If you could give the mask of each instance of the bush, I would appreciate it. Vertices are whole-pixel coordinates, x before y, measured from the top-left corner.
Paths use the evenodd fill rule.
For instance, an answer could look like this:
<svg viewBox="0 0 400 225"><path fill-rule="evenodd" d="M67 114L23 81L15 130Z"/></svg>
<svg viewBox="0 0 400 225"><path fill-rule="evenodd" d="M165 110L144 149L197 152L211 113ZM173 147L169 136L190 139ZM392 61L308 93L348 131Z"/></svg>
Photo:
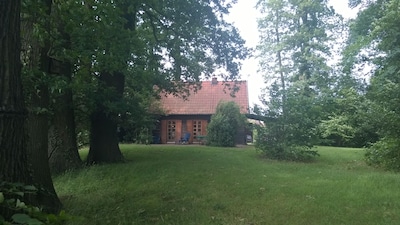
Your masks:
<svg viewBox="0 0 400 225"><path fill-rule="evenodd" d="M0 212L2 212L0 215L0 224L9 225L13 224L34 225L43 225L52 224L50 225L64 224L66 220L72 219L63 211L57 215L52 214L48 214L44 212L40 208L33 206L28 203L24 202L24 198L30 195L31 197L38 194L39 190L35 186L18 183L0 182Z"/></svg>
<svg viewBox="0 0 400 225"><path fill-rule="evenodd" d="M312 147L320 142L317 131L317 126L321 119L323 110L321 106L321 101L316 98L312 97L312 92L307 83L300 81L295 83L289 88L284 91L275 83L270 90L270 100L265 102L266 109L260 109L258 113L264 120L265 126L261 126L257 128L256 148L263 153L265 157L278 160L299 161L310 161L313 157L318 156L317 151L312 150Z"/></svg>
<svg viewBox="0 0 400 225"><path fill-rule="evenodd" d="M226 117L227 116L221 115L220 114L212 117L210 124L208 126L207 145L225 147L235 146L235 141L234 136L235 138L236 131L234 127L231 123L229 123Z"/></svg>
<svg viewBox="0 0 400 225"><path fill-rule="evenodd" d="M257 127L257 134L255 144L256 149L262 152L263 156L267 158L276 160L299 161L304 162L311 161L315 156L319 156L318 151L311 150L311 146L290 144L292 143L286 141L282 130L278 128L273 130L274 126L270 126L266 127Z"/></svg>
<svg viewBox="0 0 400 225"><path fill-rule="evenodd" d="M236 103L232 102L220 102L217 107L216 113L211 117L211 121L207 128L207 145L222 147L231 147L235 146L235 139L238 129L245 124L245 117L240 114L240 108Z"/></svg>
<svg viewBox="0 0 400 225"><path fill-rule="evenodd" d="M383 168L387 170L400 171L400 140L393 138L384 138L379 141L373 144L369 147L366 150L365 158L368 165L379 167Z"/></svg>

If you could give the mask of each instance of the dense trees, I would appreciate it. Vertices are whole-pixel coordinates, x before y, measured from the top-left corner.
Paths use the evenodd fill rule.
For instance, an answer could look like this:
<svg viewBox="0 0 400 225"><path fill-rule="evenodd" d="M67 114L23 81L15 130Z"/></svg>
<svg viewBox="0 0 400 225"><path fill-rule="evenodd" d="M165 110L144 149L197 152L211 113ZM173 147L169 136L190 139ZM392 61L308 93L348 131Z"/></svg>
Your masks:
<svg viewBox="0 0 400 225"><path fill-rule="evenodd" d="M346 58L350 68L356 68L361 65L369 65L371 72L370 83L367 89L366 96L369 103L368 114L369 123L372 124L380 140L369 147L367 151L367 162L377 166L381 166L387 169L400 170L399 131L399 123L400 119L399 114L399 74L400 68L398 63L400 59L400 32L397 24L400 22L399 17L399 12L400 2L392 0L379 0L368 2L365 4L361 1L351 1L353 6L364 5L357 18L350 25L350 35L349 44L346 53Z"/></svg>
<svg viewBox="0 0 400 225"><path fill-rule="evenodd" d="M190 88L197 88L201 77L207 77L220 68L225 68L224 80L233 80L239 77L240 61L249 53L235 28L223 19L233 1L187 1L181 0L159 1L129 0L113 1L39 1L23 0L20 16L20 1L0 1L0 123L0 180L36 185L44 188L49 194L40 200L32 198L32 203L58 211L60 204L52 186L47 159L53 172L58 173L81 166L76 140L76 121L79 121L79 131L86 130L90 138L88 164L123 161L118 145L117 129L127 120L137 133L148 134L153 118L146 113L159 110L152 102L163 91L185 96ZM315 1L295 0L260 0L258 6L264 16L259 22L261 37L260 49L261 68L270 87L264 100L265 108L262 112L268 126L259 128L257 146L270 158L301 160L316 155L309 147L319 143L360 147L373 142L368 151L368 163L399 170L399 85L399 2L395 0L349 1L352 6L363 5L357 18L349 23L350 33L340 67L335 69L329 60L334 57L335 40L340 40L342 20L327 4L326 0ZM210 125L210 135L225 124L230 131L235 130L235 121L217 114ZM364 84L356 77L358 69L370 66L372 74ZM223 141L230 145L232 140L227 137ZM22 80L24 84L24 96L22 90ZM234 106L229 112L235 112ZM21 65L23 77L21 81Z"/></svg>
<svg viewBox="0 0 400 225"><path fill-rule="evenodd" d="M261 58L261 69L266 72L266 80L270 87L264 100L266 108L262 113L271 120L266 127L260 127L258 147L265 152L267 156L280 159L291 159L299 156L293 149L310 146L320 143L338 146L369 146L366 154L368 163L389 169L400 170L398 118L399 65L399 48L400 33L398 29L399 17L399 2L394 0L360 1L349 1L349 6L361 8L357 17L347 23L348 27L340 27L341 19L327 5L327 1L300 1L290 0L284 1L262 0L257 4L264 16L259 22L259 29L261 33L261 43L259 47ZM342 52L340 64L334 65L334 58L340 59L335 53L335 48ZM346 41L345 46L332 40ZM340 33L342 37L333 35Z"/></svg>
<svg viewBox="0 0 400 225"><path fill-rule="evenodd" d="M157 98L161 91L183 95L187 94L189 89L198 88L200 77L209 77L217 69L225 69L224 79L233 80L239 77L240 60L246 58L249 53L235 28L223 19L234 1L184 1L180 0L166 1L50 1L46 0L40 1L22 0L21 18L19 13L21 6L20 1L0 1L1 21L6 26L1 26L0 86L1 96L0 118L1 164L0 177L2 181L36 184L45 189L42 202L37 203L55 211L61 207L52 185L49 168L48 158L53 174L80 167L81 163L77 150L75 122L79 120L79 131L89 131L90 147L87 164L123 161L123 157L118 146L117 128L129 118L137 132L147 130L152 123L152 117L145 115L150 111L158 111L157 106L151 101ZM20 54L22 54L22 66L25 95L22 95ZM20 40L20 22L22 26L22 50ZM28 117L27 130L24 122Z"/></svg>
<svg viewBox="0 0 400 225"><path fill-rule="evenodd" d="M259 47L261 68L265 73L265 79L270 86L268 95L269 99L264 101L267 108L263 114L273 119L267 126L259 128L257 146L269 157L281 159L301 160L309 155L314 156L315 152L307 149L317 143L318 139L316 126L326 116L323 111L330 94L330 88L333 84L333 76L332 71L327 62L332 55L332 46L334 39L334 28L340 23L341 19L327 3L327 1L300 1L290 0L284 1L264 0L258 1L258 7L264 15L259 21L259 28L261 40Z"/></svg>
<svg viewBox="0 0 400 225"><path fill-rule="evenodd" d="M190 88L197 88L201 76L209 76L217 69L224 68L227 72L223 78L233 80L239 76L240 59L246 58L248 51L233 25L224 21L224 17L231 5L231 1L189 2L178 0L158 3L146 1L122 1L118 2L100 1L36 1L24 0L22 11L24 43L23 55L24 63L24 78L31 121L42 121L43 125L32 127L32 131L42 130L32 134L41 136L43 141L32 143L42 150L47 143L47 131L49 146L48 153L52 172L57 173L76 168L81 165L77 152L75 118L80 121L78 132L88 134L90 149L87 164L123 161L118 145L117 129L122 119L128 119L139 127L134 128L137 132L150 129L152 118L144 116L152 104L148 99L156 99L160 91L170 92L185 95ZM51 121L49 131L44 124L47 120ZM140 122L140 118L148 120L145 124Z"/></svg>
<svg viewBox="0 0 400 225"><path fill-rule="evenodd" d="M88 159L88 163L114 162L123 160L118 147L117 129L119 120L127 115L132 115L130 106L125 105L127 98L139 100L132 93L147 93L151 99L158 94L154 92L162 90L177 93L190 89L186 84L196 87L201 75L209 76L215 70L222 67L226 69L227 73L226 79L234 79L238 77L239 67L238 59L243 59L247 54L243 41L239 36L235 28L223 20L223 14L227 13L231 3L218 1L204 2L189 2L176 0L167 2L158 3L146 1L130 1L110 2L105 1L57 3L61 14L59 23L63 24L69 35L70 49L66 53L68 58L72 59L71 64L75 65L74 79L81 81L85 80L90 89L86 89L82 96L87 99L86 109L87 117L90 122L90 147ZM63 48L53 50L64 54ZM155 90L153 85L157 85L159 89ZM135 104L139 106L147 104Z"/></svg>

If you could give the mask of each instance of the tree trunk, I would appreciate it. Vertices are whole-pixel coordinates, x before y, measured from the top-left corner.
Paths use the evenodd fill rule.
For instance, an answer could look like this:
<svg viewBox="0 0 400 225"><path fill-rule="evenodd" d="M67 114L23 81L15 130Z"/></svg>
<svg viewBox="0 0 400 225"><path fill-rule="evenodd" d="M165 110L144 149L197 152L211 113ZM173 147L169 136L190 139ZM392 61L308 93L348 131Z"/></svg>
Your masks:
<svg viewBox="0 0 400 225"><path fill-rule="evenodd" d="M286 88L286 82L283 64L282 61L282 51L278 49L277 53L278 65L280 77L281 85L282 96L281 101L282 115L283 123L282 121L281 133L279 136L282 142L286 142L286 125L288 121L287 120L287 106L286 101L287 103ZM275 23L275 27L276 43L278 46L281 45L281 37L279 29L280 21ZM276 18L277 20L282 17L281 16L279 10L276 10Z"/></svg>
<svg viewBox="0 0 400 225"><path fill-rule="evenodd" d="M102 101L98 101L95 109L91 116L90 145L89 153L87 160L87 164L104 163L111 163L123 161L123 156L119 148L119 142L117 132L117 112L110 112L104 104L105 99L101 99ZM124 75L121 73L116 73L112 74L105 72L100 75L100 87L98 91L98 96L104 96L108 100L115 103L121 99L122 97L124 86ZM110 95L109 93L105 94L105 90L111 88L113 93Z"/></svg>
<svg viewBox="0 0 400 225"><path fill-rule="evenodd" d="M22 91L20 53L21 48L20 35L20 1L0 1L0 94L0 181L16 183L32 184L32 179L28 165L27 157L26 136L25 130L26 110L24 103L24 99ZM12 213L8 209L0 207L0 213L5 219L9 219ZM25 198L22 200L32 204L35 200Z"/></svg>
<svg viewBox="0 0 400 225"><path fill-rule="evenodd" d="M34 182L37 186L46 190L45 192L40 192L39 199L40 197L43 208L46 212L58 213L61 208L61 203L57 196L53 185L47 156L48 140L48 117L47 113L32 111L29 114L27 124L27 129L29 136L27 144L28 148L28 161L32 168L32 172ZM40 96L34 94L30 99L31 109L40 109L48 107L48 96L47 85L39 89Z"/></svg>
<svg viewBox="0 0 400 225"><path fill-rule="evenodd" d="M59 96L55 98L54 111L49 133L49 161L52 174L57 174L82 167L82 163L78 151L76 134L75 117L73 107L72 89L67 86ZM63 72L70 84L71 67L68 63L63 63L64 67Z"/></svg>
<svg viewBox="0 0 400 225"><path fill-rule="evenodd" d="M89 154L87 160L87 164L108 163L120 162L124 160L121 152L119 148L119 143L117 133L117 123L108 115L102 110L98 110L91 115L90 145Z"/></svg>
<svg viewBox="0 0 400 225"><path fill-rule="evenodd" d="M50 66L51 60L47 54L50 48L49 40L45 41L45 46L40 46L39 42L33 34L33 29L37 15L33 15L30 19L23 21L22 25L22 29L24 35L22 41L24 47L23 52L24 65L27 72L27 78L25 84L29 92L27 102L29 113L27 124L28 138L27 147L28 162L32 169L33 182L38 187L45 190L38 193L38 197L42 208L47 212L56 213L60 211L61 207L61 203L56 194L51 177L47 154L48 146L49 96L48 85L41 75L42 73L50 74ZM48 16L50 13L51 1L46 0L46 10ZM50 30L50 24L45 24L45 29Z"/></svg>
<svg viewBox="0 0 400 225"><path fill-rule="evenodd" d="M54 93L52 97L53 102L52 106L53 114L49 131L48 155L50 167L52 174L59 174L69 170L80 168L82 164L78 151L77 143L75 118L71 84L72 72L72 65L67 59L63 58L59 60L52 59L50 67L51 68L52 76L56 79L62 79L68 83L62 89L60 93ZM61 40L58 40L60 44L57 48L66 49L71 49L70 42L70 36L65 30L65 26L59 10L55 4L52 8L51 16L55 21L59 21L56 25Z"/></svg>
<svg viewBox="0 0 400 225"><path fill-rule="evenodd" d="M0 1L0 93L0 180L14 182L30 182L30 178L27 163L25 140L25 132L24 125L26 117L26 112L22 92L21 75L20 52L21 47L20 42L20 1Z"/></svg>

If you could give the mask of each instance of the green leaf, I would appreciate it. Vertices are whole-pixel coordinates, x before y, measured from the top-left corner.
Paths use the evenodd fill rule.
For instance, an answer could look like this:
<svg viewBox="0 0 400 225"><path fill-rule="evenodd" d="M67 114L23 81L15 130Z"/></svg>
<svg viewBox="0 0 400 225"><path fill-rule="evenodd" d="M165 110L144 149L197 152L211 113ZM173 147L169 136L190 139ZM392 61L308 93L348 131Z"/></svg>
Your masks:
<svg viewBox="0 0 400 225"><path fill-rule="evenodd" d="M17 192L13 192L13 194L23 197L24 196L24 192L16 191Z"/></svg>
<svg viewBox="0 0 400 225"><path fill-rule="evenodd" d="M37 225L43 225L44 223L36 219L32 218L28 215L24 214L14 214L12 217L13 222L20 224Z"/></svg>
<svg viewBox="0 0 400 225"><path fill-rule="evenodd" d="M35 192L39 190L34 186L32 185L27 185L23 187L25 188L24 189L28 191L34 191Z"/></svg>
<svg viewBox="0 0 400 225"><path fill-rule="evenodd" d="M4 196L2 192L0 192L0 204L4 202Z"/></svg>
<svg viewBox="0 0 400 225"><path fill-rule="evenodd" d="M16 201L16 207L20 209L24 209L27 208L26 204L18 199Z"/></svg>

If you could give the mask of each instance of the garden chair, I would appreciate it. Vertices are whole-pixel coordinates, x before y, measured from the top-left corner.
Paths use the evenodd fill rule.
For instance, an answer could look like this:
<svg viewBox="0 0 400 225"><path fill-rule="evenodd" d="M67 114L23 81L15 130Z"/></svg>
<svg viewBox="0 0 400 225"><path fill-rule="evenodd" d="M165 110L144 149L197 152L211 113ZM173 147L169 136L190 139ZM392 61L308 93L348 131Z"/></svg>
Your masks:
<svg viewBox="0 0 400 225"><path fill-rule="evenodd" d="M191 134L187 132L186 132L183 137L179 140L179 143L184 144L188 144L189 142L190 136Z"/></svg>

